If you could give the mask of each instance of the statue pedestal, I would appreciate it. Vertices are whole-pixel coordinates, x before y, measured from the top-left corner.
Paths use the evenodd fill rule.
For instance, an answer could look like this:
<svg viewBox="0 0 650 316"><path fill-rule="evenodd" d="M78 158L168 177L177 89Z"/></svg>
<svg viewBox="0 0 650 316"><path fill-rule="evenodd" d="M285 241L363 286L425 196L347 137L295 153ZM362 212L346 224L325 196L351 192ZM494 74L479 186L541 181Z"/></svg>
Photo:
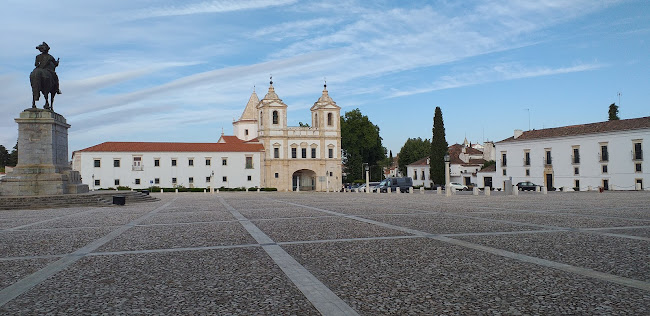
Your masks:
<svg viewBox="0 0 650 316"><path fill-rule="evenodd" d="M0 195L13 196L44 195L56 195L74 193L83 193L88 192L88 186L81 183L80 172L71 170L68 160L68 128L70 127L63 116L51 111L40 109L28 109L20 113L20 117L15 119L19 126L18 149L18 163L14 170L0 180Z"/></svg>

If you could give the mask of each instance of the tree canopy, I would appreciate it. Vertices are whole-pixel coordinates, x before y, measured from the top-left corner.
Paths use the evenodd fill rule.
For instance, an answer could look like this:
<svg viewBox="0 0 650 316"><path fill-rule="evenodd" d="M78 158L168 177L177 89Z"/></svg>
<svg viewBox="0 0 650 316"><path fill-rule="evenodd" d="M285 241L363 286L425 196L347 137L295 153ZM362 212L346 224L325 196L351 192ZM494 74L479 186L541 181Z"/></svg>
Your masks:
<svg viewBox="0 0 650 316"><path fill-rule="evenodd" d="M430 166L430 178L434 184L444 184L445 180L445 166L444 157L448 152L448 144L445 137L445 131L441 108L436 106L435 110L432 129L433 135L431 143Z"/></svg>
<svg viewBox="0 0 650 316"><path fill-rule="evenodd" d="M612 103L609 107L609 112L608 110L609 117L609 121L615 120L619 120L620 119L618 115L619 111L618 109L619 107L614 103Z"/></svg>
<svg viewBox="0 0 650 316"><path fill-rule="evenodd" d="M379 167L371 167L371 179L376 181L381 179L382 170L378 165L384 164L386 157L386 149L382 145L382 139L379 135L379 126L375 125L358 109L346 112L341 118L341 144L343 152L343 157L344 169L347 176L345 180L349 182L366 178L363 164L367 163L371 166L377 166Z"/></svg>
<svg viewBox="0 0 650 316"><path fill-rule="evenodd" d="M430 155L431 151L431 142L427 139L422 140L419 136L418 138L409 138L402 147L399 153L399 162L398 160L399 169L403 175L406 175L407 164L408 165L416 161L426 157Z"/></svg>
<svg viewBox="0 0 650 316"><path fill-rule="evenodd" d="M16 144L13 148L12 152L9 155L6 166L16 166L18 162L18 143L16 143Z"/></svg>

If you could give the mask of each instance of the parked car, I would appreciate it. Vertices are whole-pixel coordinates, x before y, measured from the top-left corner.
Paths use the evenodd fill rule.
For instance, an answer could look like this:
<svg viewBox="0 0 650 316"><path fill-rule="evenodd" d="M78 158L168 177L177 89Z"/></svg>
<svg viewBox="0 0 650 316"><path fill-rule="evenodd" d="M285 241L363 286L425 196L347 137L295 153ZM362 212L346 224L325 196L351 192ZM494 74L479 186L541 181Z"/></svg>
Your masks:
<svg viewBox="0 0 650 316"><path fill-rule="evenodd" d="M464 191L468 190L468 187L465 185L459 184L461 183L456 183L452 182L451 184L450 182L450 187L457 190Z"/></svg>
<svg viewBox="0 0 650 316"><path fill-rule="evenodd" d="M376 188L382 192L389 192L387 191L393 192L400 189L400 192L408 192L409 188L413 186L412 177L394 177L392 178L388 178L383 180Z"/></svg>
<svg viewBox="0 0 650 316"><path fill-rule="evenodd" d="M363 183L357 188L352 192L365 192L366 190L366 183ZM374 192L376 187L379 183L380 182L369 182L371 192Z"/></svg>
<svg viewBox="0 0 650 316"><path fill-rule="evenodd" d="M525 182L520 182L516 185L520 191L535 191L537 187L541 187L529 181L523 181Z"/></svg>

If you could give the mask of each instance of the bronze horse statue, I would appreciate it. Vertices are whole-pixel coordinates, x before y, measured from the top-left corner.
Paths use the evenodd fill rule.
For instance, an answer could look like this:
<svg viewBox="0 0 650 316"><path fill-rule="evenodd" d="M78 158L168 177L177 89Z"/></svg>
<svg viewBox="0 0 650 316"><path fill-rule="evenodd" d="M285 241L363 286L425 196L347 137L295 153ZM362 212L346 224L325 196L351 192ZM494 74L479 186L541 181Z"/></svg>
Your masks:
<svg viewBox="0 0 650 316"><path fill-rule="evenodd" d="M39 100L41 92L44 95L45 99L44 109L53 111L53 101L56 94L60 94L58 77L55 71L56 68L59 64L59 59L56 60L48 53L50 48L44 41L42 44L36 47L41 53L36 57L35 64L35 69L30 74L30 81L32 89L33 98L32 103L32 108L36 108L35 102ZM48 102L48 93L50 98Z"/></svg>
<svg viewBox="0 0 650 316"><path fill-rule="evenodd" d="M53 111L53 101L58 89L54 79L47 70L39 68L35 68L30 74L30 81L32 89L33 97L32 104L32 108L36 108L35 104L40 98L40 94L42 93L45 99L44 109L47 109ZM48 94L50 98L48 103Z"/></svg>

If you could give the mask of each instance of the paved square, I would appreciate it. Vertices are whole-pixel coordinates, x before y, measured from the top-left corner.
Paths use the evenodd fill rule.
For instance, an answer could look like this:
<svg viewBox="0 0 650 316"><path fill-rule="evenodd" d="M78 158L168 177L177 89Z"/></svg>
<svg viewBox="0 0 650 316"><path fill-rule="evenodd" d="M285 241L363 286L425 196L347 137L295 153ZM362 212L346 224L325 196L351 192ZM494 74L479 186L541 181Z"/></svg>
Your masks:
<svg viewBox="0 0 650 316"><path fill-rule="evenodd" d="M83 207L46 210L0 211L0 315L35 314L64 314L321 315L557 314L650 315L650 194L646 192L523 193L518 196L491 196L415 194L229 192L217 194L201 193L157 194L159 202L100 208Z"/></svg>

